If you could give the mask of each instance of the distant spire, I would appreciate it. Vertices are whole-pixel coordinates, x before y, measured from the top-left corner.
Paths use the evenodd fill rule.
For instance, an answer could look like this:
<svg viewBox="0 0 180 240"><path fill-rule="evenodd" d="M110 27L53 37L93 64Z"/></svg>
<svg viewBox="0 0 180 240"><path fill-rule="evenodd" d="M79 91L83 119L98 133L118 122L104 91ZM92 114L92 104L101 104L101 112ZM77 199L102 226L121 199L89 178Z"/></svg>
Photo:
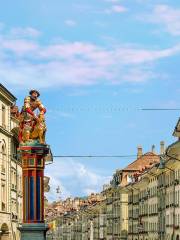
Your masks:
<svg viewBox="0 0 180 240"><path fill-rule="evenodd" d="M155 153L155 145L153 143L152 148L152 153Z"/></svg>

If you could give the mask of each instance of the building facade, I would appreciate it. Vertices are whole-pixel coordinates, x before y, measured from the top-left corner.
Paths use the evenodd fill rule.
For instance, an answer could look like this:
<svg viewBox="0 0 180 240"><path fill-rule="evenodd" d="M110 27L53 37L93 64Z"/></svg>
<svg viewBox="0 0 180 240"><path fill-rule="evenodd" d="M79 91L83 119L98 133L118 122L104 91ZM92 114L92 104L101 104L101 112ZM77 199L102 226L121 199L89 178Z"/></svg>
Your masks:
<svg viewBox="0 0 180 240"><path fill-rule="evenodd" d="M128 221L129 227L128 236L128 240L176 240L180 239L180 159L180 146L179 142L169 147L170 155L166 154L162 159L163 154L161 152L160 162L146 169L139 175L134 177L133 181L125 187L128 193ZM175 145L176 147L176 157L170 152ZM178 144L178 151L177 149Z"/></svg>
<svg viewBox="0 0 180 240"><path fill-rule="evenodd" d="M22 217L22 179L21 164L18 159L17 156L18 139L17 138L17 129L18 123L17 116L18 112L16 107L13 107L15 103L16 99L4 86L0 84L0 239L3 240L19 240L19 233L17 229L18 224Z"/></svg>

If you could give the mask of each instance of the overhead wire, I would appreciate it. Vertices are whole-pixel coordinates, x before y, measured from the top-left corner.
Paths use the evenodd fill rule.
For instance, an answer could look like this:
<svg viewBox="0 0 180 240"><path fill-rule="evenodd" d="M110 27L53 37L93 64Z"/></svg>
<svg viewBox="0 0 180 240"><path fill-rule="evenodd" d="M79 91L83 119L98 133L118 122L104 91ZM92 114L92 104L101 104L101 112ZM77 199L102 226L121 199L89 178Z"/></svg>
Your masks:
<svg viewBox="0 0 180 240"><path fill-rule="evenodd" d="M64 107L60 108L52 109L49 108L49 112L60 111L88 111L86 112L93 111L97 112L110 111L134 111L132 110L141 111L180 111L180 108L158 108L154 107L150 108L138 107L131 107L113 106L102 107L100 106L95 106L93 107ZM4 111L5 109L9 110L11 108L9 107L3 107L5 108L0 108L0 111Z"/></svg>
<svg viewBox="0 0 180 240"><path fill-rule="evenodd" d="M139 107L127 107L113 106L103 107L97 106L99 107L93 106L95 107L65 107L54 109L50 109L50 111L73 111L71 112L76 111L81 112L85 111L89 112L90 111L101 112L105 112L109 111L113 112L124 111L180 111L180 108L157 108L153 107L149 108Z"/></svg>
<svg viewBox="0 0 180 240"><path fill-rule="evenodd" d="M124 158L133 157L137 157L137 155L54 155L53 158Z"/></svg>
<svg viewBox="0 0 180 240"><path fill-rule="evenodd" d="M53 158L126 158L137 157L137 154L134 154L130 155L53 155ZM159 157L163 154L155 154L155 156L159 156ZM148 156L148 154L146 155L144 154L140 157L147 156Z"/></svg>

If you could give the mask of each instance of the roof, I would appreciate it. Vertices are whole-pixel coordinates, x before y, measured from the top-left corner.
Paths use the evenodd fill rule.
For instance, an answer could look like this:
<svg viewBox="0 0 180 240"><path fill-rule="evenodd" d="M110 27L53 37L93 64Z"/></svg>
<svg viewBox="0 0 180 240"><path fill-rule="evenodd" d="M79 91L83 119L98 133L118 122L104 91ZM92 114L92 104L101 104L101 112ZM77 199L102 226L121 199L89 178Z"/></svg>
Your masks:
<svg viewBox="0 0 180 240"><path fill-rule="evenodd" d="M7 94L8 94L12 101L16 101L17 99L4 85L0 84L0 89L2 90Z"/></svg>
<svg viewBox="0 0 180 240"><path fill-rule="evenodd" d="M172 135L175 137L180 137L180 118L179 118L174 130Z"/></svg>
<svg viewBox="0 0 180 240"><path fill-rule="evenodd" d="M128 172L130 170L134 171L133 175L135 178L135 174L136 176L138 181L138 176L142 175L144 173L148 170L150 169L158 163L160 162L160 156L152 152L147 152L147 153L138 158L132 163L127 166L123 171L126 172ZM127 177L127 173L123 176L123 178L121 184L122 186L126 186L133 183L134 182L128 182ZM136 183L136 180L135 181Z"/></svg>
<svg viewBox="0 0 180 240"><path fill-rule="evenodd" d="M135 170L133 171L143 170L141 169L147 166L151 166L156 163L159 162L160 159L158 155L152 152L147 152L147 153L138 158L133 162L130 164L125 168L124 167L123 171Z"/></svg>

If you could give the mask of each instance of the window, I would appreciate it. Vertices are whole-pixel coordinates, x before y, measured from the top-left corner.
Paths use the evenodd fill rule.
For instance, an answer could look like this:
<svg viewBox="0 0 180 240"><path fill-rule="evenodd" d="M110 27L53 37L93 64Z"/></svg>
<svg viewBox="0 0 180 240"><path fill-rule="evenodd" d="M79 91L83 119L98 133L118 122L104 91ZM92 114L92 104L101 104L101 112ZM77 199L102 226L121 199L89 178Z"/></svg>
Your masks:
<svg viewBox="0 0 180 240"><path fill-rule="evenodd" d="M13 159L17 159L17 150L18 146L15 142L15 139L13 139L13 141L11 143L11 147L12 157Z"/></svg>
<svg viewBox="0 0 180 240"><path fill-rule="evenodd" d="M5 116L6 112L5 111L5 107L6 106L2 105L2 126L5 127L5 120L6 122Z"/></svg>
<svg viewBox="0 0 180 240"><path fill-rule="evenodd" d="M2 211L5 211L6 209L6 197L5 184L2 184L1 187L2 201L2 206L1 207Z"/></svg>
<svg viewBox="0 0 180 240"><path fill-rule="evenodd" d="M5 159L6 159L5 147L3 144L2 149L2 168L1 170L4 174L5 172L5 167L6 163Z"/></svg>
<svg viewBox="0 0 180 240"><path fill-rule="evenodd" d="M11 185L12 189L16 190L15 189L17 188L16 183L16 172L13 170L11 170L11 181L12 187Z"/></svg>
<svg viewBox="0 0 180 240"><path fill-rule="evenodd" d="M14 189L14 181L13 174L13 170L11 170L11 181L12 187L11 185L12 189Z"/></svg>

